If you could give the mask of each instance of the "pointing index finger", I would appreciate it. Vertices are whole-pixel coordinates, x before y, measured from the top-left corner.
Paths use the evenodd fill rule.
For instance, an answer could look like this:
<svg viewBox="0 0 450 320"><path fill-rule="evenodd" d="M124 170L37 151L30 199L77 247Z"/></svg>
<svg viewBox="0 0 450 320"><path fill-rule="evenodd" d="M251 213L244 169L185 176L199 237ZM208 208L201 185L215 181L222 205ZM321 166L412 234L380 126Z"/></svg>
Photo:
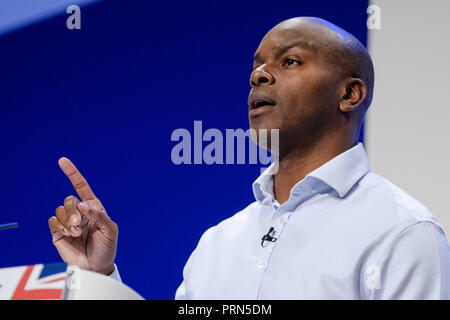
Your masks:
<svg viewBox="0 0 450 320"><path fill-rule="evenodd" d="M59 159L58 163L60 167L65 174L69 179L74 187L77 193L80 197L82 201L92 200L96 198L92 190L85 179L75 166L68 158L63 157Z"/></svg>

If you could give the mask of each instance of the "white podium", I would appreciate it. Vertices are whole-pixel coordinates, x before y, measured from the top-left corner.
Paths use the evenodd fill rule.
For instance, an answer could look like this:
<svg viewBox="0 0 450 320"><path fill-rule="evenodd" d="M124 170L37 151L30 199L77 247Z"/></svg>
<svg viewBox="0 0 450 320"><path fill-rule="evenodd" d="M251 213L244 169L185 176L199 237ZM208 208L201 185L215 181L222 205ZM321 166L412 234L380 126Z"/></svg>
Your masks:
<svg viewBox="0 0 450 320"><path fill-rule="evenodd" d="M145 300L138 293L124 284L101 274L90 271L80 269L74 266L69 266L64 263L53 263L51 264L42 264L5 268L0 269L0 300L45 300L43 299L62 300Z"/></svg>
<svg viewBox="0 0 450 320"><path fill-rule="evenodd" d="M143 300L143 298L135 291L124 284L101 274L90 271L84 270L70 266L67 269L65 285L61 297L64 300Z"/></svg>

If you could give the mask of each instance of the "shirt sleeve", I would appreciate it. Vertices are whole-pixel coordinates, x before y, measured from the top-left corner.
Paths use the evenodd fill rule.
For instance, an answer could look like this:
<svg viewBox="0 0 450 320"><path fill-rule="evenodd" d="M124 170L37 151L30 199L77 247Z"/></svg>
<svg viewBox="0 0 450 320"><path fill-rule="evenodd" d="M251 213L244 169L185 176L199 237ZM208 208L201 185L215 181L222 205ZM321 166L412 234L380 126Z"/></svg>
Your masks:
<svg viewBox="0 0 450 320"><path fill-rule="evenodd" d="M114 270L109 276L108 274L108 277L117 281L122 282L121 279L120 275L118 271L117 265L115 263L114 265L115 269Z"/></svg>
<svg viewBox="0 0 450 320"><path fill-rule="evenodd" d="M186 284L184 280L178 288L175 295L175 300L187 300L188 298L186 294Z"/></svg>
<svg viewBox="0 0 450 320"><path fill-rule="evenodd" d="M205 247L205 243L209 243L210 236L213 231L216 227L211 227L203 234L198 243L196 247L189 257L183 269L183 280L176 292L175 296L175 300L191 300L196 299L195 290L195 285L196 281L192 278L191 273L191 269L196 267L204 265L201 252L204 250L200 249Z"/></svg>
<svg viewBox="0 0 450 320"><path fill-rule="evenodd" d="M379 284L372 286L370 295L372 299L397 300L427 300L450 299L450 247L442 229L437 225L431 222L423 221L410 226L403 230L393 241L380 260L376 268L379 272Z"/></svg>
<svg viewBox="0 0 450 320"><path fill-rule="evenodd" d="M175 298L175 300L189 300L193 299L192 296L192 292L189 292L187 282L189 270L192 263L193 259L195 259L196 251L195 249L191 254L184 268L183 269L183 280L181 284L176 291Z"/></svg>

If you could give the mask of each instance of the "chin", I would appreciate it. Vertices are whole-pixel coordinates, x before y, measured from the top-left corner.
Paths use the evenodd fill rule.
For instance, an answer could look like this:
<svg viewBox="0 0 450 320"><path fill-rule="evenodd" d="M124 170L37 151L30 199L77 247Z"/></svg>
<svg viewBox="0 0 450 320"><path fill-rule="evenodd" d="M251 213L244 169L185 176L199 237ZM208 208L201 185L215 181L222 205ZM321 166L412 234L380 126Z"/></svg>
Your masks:
<svg viewBox="0 0 450 320"><path fill-rule="evenodd" d="M275 125L272 121L267 121L267 119L253 118L254 119L250 119L249 124L250 124L250 128L257 131L262 130L266 130L270 132L273 129L279 129L279 126Z"/></svg>
<svg viewBox="0 0 450 320"><path fill-rule="evenodd" d="M261 147L265 149L272 149L271 144L272 146L272 141L278 145L279 139L279 128L275 126L271 123L267 123L250 121L250 136L253 142L257 144ZM264 143L265 140L268 143Z"/></svg>

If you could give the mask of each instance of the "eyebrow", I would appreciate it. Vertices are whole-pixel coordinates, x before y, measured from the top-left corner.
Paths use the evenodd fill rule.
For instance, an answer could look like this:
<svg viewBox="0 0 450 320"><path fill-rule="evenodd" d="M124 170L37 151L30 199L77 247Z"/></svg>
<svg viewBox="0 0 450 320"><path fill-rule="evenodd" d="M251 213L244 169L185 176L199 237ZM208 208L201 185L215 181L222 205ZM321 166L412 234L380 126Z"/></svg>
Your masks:
<svg viewBox="0 0 450 320"><path fill-rule="evenodd" d="M295 41L287 44L279 45L273 48L272 51L274 51L277 57L295 47L298 47L303 48L307 50L315 50L315 46L308 42L303 40L297 40ZM253 56L254 61L260 61L262 60L259 54L260 53L255 53L254 58Z"/></svg>

